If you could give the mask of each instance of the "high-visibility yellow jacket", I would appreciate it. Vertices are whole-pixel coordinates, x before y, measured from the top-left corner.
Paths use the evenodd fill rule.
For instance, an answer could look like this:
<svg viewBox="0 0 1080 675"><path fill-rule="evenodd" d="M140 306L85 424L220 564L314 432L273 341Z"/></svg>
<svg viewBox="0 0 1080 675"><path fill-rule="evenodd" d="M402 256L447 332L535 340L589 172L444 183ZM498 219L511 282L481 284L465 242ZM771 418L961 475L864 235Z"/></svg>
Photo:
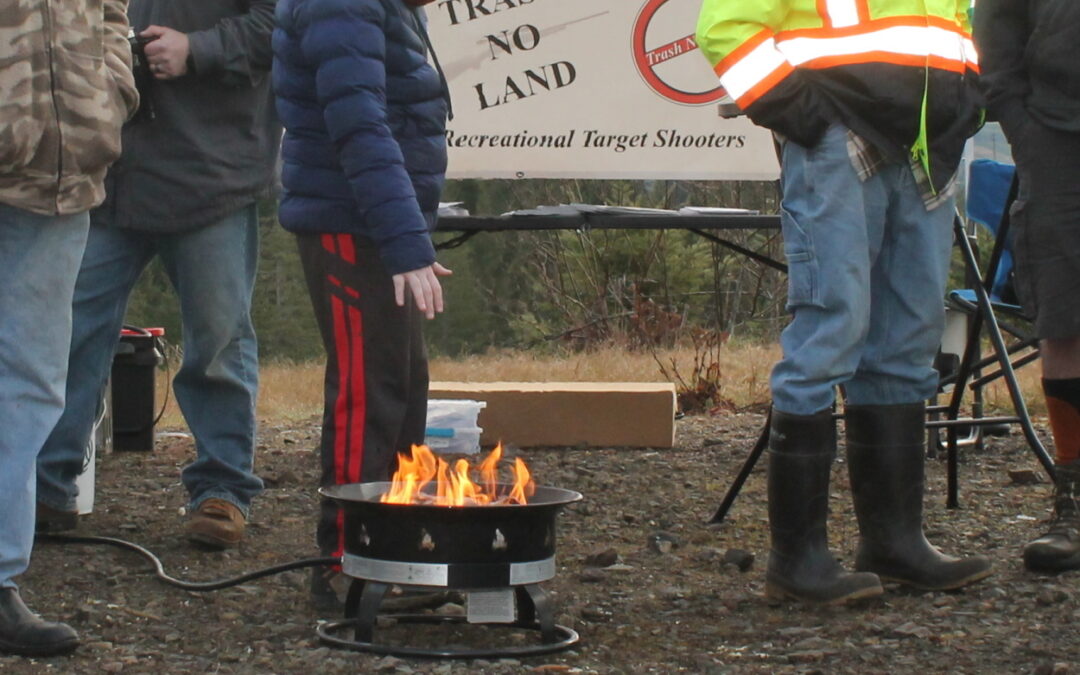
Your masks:
<svg viewBox="0 0 1080 675"><path fill-rule="evenodd" d="M842 122L896 159L912 152L925 167L935 187L944 185L956 168L966 138L981 125L981 98L978 92L978 59L970 34L968 14L970 0L703 0L697 30L697 42L731 97L755 122L811 147L831 122Z"/></svg>

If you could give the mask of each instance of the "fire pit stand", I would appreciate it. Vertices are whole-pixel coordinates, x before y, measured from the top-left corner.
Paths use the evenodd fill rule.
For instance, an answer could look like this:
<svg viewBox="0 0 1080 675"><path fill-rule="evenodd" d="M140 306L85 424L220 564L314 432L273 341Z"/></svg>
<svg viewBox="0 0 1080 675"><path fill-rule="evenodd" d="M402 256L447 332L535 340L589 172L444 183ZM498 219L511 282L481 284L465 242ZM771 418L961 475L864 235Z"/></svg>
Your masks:
<svg viewBox="0 0 1080 675"><path fill-rule="evenodd" d="M537 655L563 650L579 641L576 631L555 623L552 603L539 584L555 577L555 516L563 506L583 498L575 491L539 486L526 504L449 507L420 504L383 504L378 499L391 487L389 483L361 483L323 488L321 492L344 509L345 552L341 570L352 579L345 605L345 619L321 623L317 630L320 640L332 646L384 655L459 658L492 658ZM376 642L375 635L378 619L417 624L490 624L539 633L539 644L482 648L456 647L418 647ZM395 586L417 591L460 590L467 596L468 616L421 614L379 614L379 608L390 589ZM492 607L474 612L473 601ZM352 640L345 637L352 628Z"/></svg>

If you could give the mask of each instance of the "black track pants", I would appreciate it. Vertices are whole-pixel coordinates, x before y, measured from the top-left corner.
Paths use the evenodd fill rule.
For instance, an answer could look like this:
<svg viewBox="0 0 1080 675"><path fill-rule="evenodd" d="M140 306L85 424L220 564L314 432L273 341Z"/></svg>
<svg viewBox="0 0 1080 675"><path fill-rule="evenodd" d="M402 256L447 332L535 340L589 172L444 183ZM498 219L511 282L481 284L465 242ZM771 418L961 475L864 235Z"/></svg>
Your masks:
<svg viewBox="0 0 1080 675"><path fill-rule="evenodd" d="M422 316L411 303L399 308L394 302L392 278L384 268L373 245L365 239L346 235L297 235L298 247L314 311L328 357L324 385L324 411L321 441L321 486L390 480L398 452L407 452L412 444L423 443L428 385L427 357L422 334ZM343 516L331 501L323 499L317 533L317 542L323 555L341 555L343 551Z"/></svg>

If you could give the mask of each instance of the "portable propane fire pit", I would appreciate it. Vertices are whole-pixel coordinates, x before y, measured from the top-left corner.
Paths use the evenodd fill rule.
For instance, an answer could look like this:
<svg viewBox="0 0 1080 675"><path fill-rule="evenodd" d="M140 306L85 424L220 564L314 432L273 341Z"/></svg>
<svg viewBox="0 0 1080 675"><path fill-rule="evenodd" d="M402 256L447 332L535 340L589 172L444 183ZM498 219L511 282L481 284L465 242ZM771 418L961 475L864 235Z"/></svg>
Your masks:
<svg viewBox="0 0 1080 675"><path fill-rule="evenodd" d="M399 470L392 482L356 483L323 488L320 492L343 508L345 542L341 570L351 578L343 620L321 623L317 633L324 643L353 650L401 656L469 658L504 657L542 654L566 649L580 639L574 630L555 624L552 604L539 584L555 577L555 517L562 507L583 498L580 493L560 488L534 485L523 462L516 460L513 483L496 482L496 472L502 449L497 447L480 466L481 483L472 482L468 463L461 459L452 468L425 447L413 447L413 457L399 456ZM399 623L450 623L497 624L539 633L539 644L483 648L402 646L374 641L378 618L391 619ZM390 589L395 585L407 590L459 590L466 596L466 615L410 614L378 614L380 605ZM343 636L352 628L352 640Z"/></svg>

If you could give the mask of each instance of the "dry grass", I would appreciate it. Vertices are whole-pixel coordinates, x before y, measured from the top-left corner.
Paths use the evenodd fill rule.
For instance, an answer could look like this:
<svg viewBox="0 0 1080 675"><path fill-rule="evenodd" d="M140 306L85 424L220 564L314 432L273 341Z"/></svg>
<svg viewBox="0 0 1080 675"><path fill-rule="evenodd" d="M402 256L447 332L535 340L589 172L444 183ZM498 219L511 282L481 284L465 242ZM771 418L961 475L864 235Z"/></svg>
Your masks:
<svg viewBox="0 0 1080 675"><path fill-rule="evenodd" d="M434 359L431 364L431 379L437 381L598 381L657 382L666 380L656 360L690 383L696 354L691 347L650 352L611 346L582 352L556 355L511 351L498 351L457 359ZM270 363L262 365L258 409L260 419L267 423L286 424L319 415L322 409L323 363ZM770 344L727 343L718 352L721 376L721 395L739 408L768 401L768 374L779 353L778 345ZM1037 366L1019 370L1021 385L1028 406L1033 414L1045 414ZM989 409L1009 410L1010 404L1007 390L999 381L987 391L986 399ZM160 425L166 428L183 427L184 423L174 399L170 399ZM158 401L163 401L165 377L157 377Z"/></svg>

